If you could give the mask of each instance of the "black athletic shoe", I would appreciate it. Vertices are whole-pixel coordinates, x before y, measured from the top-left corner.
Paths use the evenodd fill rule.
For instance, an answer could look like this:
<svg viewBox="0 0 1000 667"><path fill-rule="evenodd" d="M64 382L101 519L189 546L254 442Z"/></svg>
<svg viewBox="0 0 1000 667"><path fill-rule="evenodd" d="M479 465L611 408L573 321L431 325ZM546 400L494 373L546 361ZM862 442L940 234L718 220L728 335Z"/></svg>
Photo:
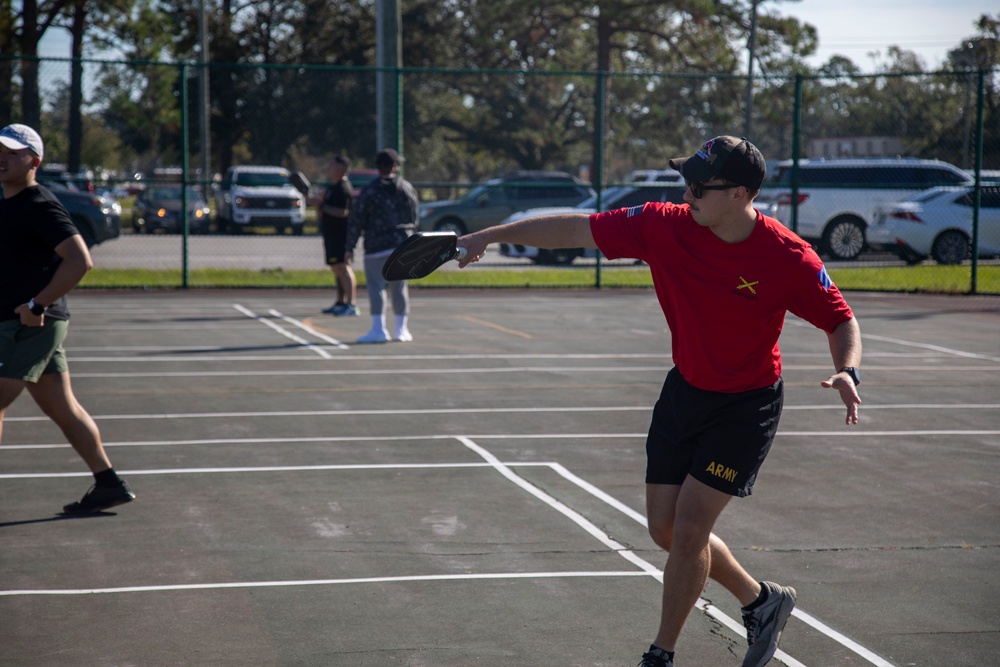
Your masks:
<svg viewBox="0 0 1000 667"><path fill-rule="evenodd" d="M674 667L673 659L671 655L661 649L655 649L651 645L651 650L643 654L642 659L637 667Z"/></svg>
<svg viewBox="0 0 1000 667"><path fill-rule="evenodd" d="M79 515L99 512L134 500L135 496L123 479L120 484L110 487L93 485L80 501L69 504L63 507L64 514Z"/></svg>

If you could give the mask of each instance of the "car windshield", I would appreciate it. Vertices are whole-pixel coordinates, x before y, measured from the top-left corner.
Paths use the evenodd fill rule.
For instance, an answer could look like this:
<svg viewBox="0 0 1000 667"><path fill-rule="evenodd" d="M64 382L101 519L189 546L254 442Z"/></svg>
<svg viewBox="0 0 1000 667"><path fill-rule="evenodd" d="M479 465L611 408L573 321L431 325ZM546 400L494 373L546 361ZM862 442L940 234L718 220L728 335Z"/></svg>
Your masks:
<svg viewBox="0 0 1000 667"><path fill-rule="evenodd" d="M289 180L287 176L281 173L251 173L246 172L237 174L236 185L255 187L282 187L289 184Z"/></svg>
<svg viewBox="0 0 1000 667"><path fill-rule="evenodd" d="M164 187L158 187L147 190L147 199L173 200L180 200L182 196L181 186L168 186ZM193 200L200 199L200 195L194 187L187 187L187 196L189 200Z"/></svg>
<svg viewBox="0 0 1000 667"><path fill-rule="evenodd" d="M473 201L479 198L481 196L493 192L495 188L501 181L498 179L493 179L472 189L461 199Z"/></svg>

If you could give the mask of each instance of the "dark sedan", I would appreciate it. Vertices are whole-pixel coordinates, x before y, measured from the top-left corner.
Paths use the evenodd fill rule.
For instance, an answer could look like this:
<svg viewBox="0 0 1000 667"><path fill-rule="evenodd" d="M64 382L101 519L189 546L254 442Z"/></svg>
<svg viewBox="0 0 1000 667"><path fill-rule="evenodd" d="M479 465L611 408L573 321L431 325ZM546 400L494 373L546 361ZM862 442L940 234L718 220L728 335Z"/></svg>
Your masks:
<svg viewBox="0 0 1000 667"><path fill-rule="evenodd" d="M181 233L183 229L183 220L182 185L150 185L136 198L133 209L133 229L138 233ZM210 208L197 189L188 185L187 190L188 221L190 233L207 233L210 219Z"/></svg>

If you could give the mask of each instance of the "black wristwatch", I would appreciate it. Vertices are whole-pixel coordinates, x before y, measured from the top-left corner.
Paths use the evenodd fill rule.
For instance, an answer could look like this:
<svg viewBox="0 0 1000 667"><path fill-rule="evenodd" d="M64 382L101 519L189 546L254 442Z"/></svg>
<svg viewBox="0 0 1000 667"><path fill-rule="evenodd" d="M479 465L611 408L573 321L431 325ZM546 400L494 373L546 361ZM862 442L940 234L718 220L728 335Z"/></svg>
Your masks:
<svg viewBox="0 0 1000 667"><path fill-rule="evenodd" d="M856 386L860 385L862 381L861 375L859 369L852 367L844 367L839 369L838 373L839 372L847 373L850 377L855 385Z"/></svg>
<svg viewBox="0 0 1000 667"><path fill-rule="evenodd" d="M36 302L34 298L31 298L27 304L29 309L32 314L36 316L40 316L44 314L46 309L46 306L40 303Z"/></svg>

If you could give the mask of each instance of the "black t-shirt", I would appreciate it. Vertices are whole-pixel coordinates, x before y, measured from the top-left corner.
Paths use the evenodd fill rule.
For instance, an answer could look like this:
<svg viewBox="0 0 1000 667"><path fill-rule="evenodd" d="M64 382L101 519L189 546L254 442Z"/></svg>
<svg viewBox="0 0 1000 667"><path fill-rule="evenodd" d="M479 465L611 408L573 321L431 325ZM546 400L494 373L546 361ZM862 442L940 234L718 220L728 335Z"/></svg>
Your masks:
<svg viewBox="0 0 1000 667"><path fill-rule="evenodd" d="M0 320L19 319L14 309L34 297L49 284L62 260L53 249L78 232L66 210L51 192L42 186L28 187L10 199L0 199ZM65 296L48 306L45 316L55 319L70 319Z"/></svg>
<svg viewBox="0 0 1000 667"><path fill-rule="evenodd" d="M329 206L333 208L344 208L350 211L353 199L353 187L348 179L344 179L327 187L324 194L323 206ZM321 217L321 222L323 225L336 224L346 224L348 219L346 216L342 218L330 216L324 212Z"/></svg>

